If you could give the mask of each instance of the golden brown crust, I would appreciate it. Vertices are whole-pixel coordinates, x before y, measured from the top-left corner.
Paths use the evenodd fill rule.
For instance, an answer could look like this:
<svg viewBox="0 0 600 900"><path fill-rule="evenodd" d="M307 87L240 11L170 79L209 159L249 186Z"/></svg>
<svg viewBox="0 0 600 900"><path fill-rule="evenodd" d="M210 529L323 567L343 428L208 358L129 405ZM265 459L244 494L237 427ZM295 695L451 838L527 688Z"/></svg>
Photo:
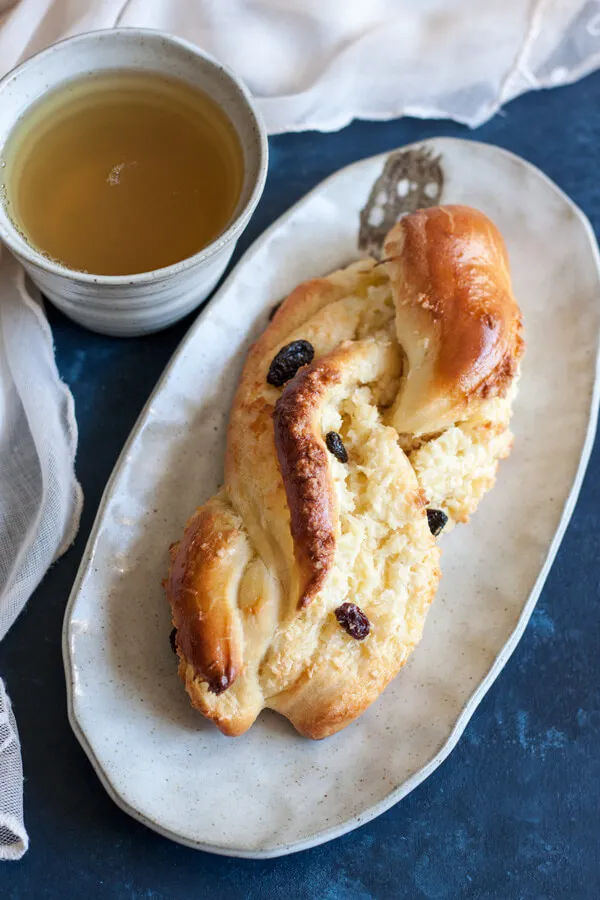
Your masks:
<svg viewBox="0 0 600 900"><path fill-rule="evenodd" d="M299 607L307 606L322 587L333 562L335 547L335 498L330 476L328 452L315 420L326 389L340 380L339 372L324 361L303 370L287 385L276 405L273 419L276 449L290 515L290 525L296 561L301 574Z"/></svg>
<svg viewBox="0 0 600 900"><path fill-rule="evenodd" d="M440 342L441 351L437 358L436 375L444 388L468 393L486 388L500 390L508 384L514 373L515 358L520 348L521 314L512 293L505 243L497 228L483 213L465 206L446 206L421 210L403 219L393 228L385 242L385 252L392 281L396 267L402 266L404 283L410 283L410 295L403 302L412 302L428 310L441 331Z"/></svg>
<svg viewBox="0 0 600 900"><path fill-rule="evenodd" d="M470 401L504 395L515 377L523 350L521 313L512 293L506 248L498 229L482 212L469 207L448 205L421 210L400 220L389 233L384 246L386 265L396 298L401 330L404 318L412 319L416 312L418 336L428 347L415 346L414 359L410 360L411 342L404 342L412 367L424 366L428 390L418 383L415 399L406 392L398 430L417 433L428 418L430 431L440 430L451 419L459 418L461 409L466 412ZM418 403L420 410L410 409Z"/></svg>
<svg viewBox="0 0 600 900"><path fill-rule="evenodd" d="M243 666L241 641L235 639L237 633L235 606L228 595L232 589L231 581L235 579L232 563L241 556L244 562L250 554L246 539L242 533L240 519L225 509L218 496L196 511L187 524L181 541L171 547L171 565L165 587L171 605L174 625L177 630L176 644L179 655L194 667L200 678L206 682L211 693L220 694L232 684Z"/></svg>
<svg viewBox="0 0 600 900"><path fill-rule="evenodd" d="M497 461L508 453L512 439L507 425L522 345L520 313L512 295L505 248L497 230L483 214L460 206L421 211L400 221L386 242L387 263L364 260L339 272L301 284L285 300L248 354L232 409L228 432L224 489L191 516L181 542L174 547L166 586L176 628L181 676L194 706L230 736L244 733L265 706L283 713L303 735L320 739L348 725L371 704L400 669L421 637L425 616L439 582L439 551L427 525L426 502L446 510L452 522L465 520L493 483ZM301 339L313 344L314 360L281 389L266 383L270 363L285 344ZM371 623L368 638L358 642L341 628L334 610L346 601L356 602ZM340 431L349 455L344 465L328 452L324 439L328 430Z"/></svg>

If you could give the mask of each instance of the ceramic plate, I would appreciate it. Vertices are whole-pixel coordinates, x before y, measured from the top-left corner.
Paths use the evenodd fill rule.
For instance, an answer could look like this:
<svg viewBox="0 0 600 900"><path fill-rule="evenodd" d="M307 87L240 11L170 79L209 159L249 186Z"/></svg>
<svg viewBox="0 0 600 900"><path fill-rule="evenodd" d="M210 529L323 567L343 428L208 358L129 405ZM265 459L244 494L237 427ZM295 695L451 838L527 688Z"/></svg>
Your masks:
<svg viewBox="0 0 600 900"><path fill-rule="evenodd" d="M286 720L266 711L246 736L228 740L191 708L176 672L176 662L169 645L170 613L160 584L168 565L167 548L197 504L212 495L221 479L227 415L247 347L265 326L270 309L301 280L331 271L356 257L359 215L372 196L362 220L363 243L381 227L388 212L377 207L390 185L378 180L387 157L366 159L333 175L282 217L249 250L190 331L143 412L108 484L65 616L64 647L71 724L111 797L128 813L170 838L215 853L252 857L274 856L300 850L336 837L383 812L427 777L452 750L479 702L514 649L527 623L573 508L593 439L596 421L600 311L599 259L591 228L582 213L539 170L501 149L474 143L439 138L393 155L395 212L427 198L478 206L499 225L509 249L516 295L523 309L528 349L514 419L515 449L469 525L457 528L443 540L443 579L426 625L424 638L397 679L360 720L332 738L317 743L298 737Z"/></svg>

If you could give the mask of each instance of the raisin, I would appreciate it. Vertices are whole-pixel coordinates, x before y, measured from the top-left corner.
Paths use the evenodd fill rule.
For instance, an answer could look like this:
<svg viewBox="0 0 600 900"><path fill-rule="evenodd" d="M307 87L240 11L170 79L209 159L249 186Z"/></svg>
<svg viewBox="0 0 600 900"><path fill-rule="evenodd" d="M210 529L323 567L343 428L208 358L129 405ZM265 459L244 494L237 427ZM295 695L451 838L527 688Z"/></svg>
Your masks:
<svg viewBox="0 0 600 900"><path fill-rule="evenodd" d="M297 340L283 347L276 355L271 363L267 377L267 382L276 387L281 387L295 375L300 368L312 362L314 355L314 348L310 343L304 340Z"/></svg>
<svg viewBox="0 0 600 900"><path fill-rule="evenodd" d="M208 692L218 695L222 693L229 687L230 683L230 679L226 675L222 675L215 678L208 682Z"/></svg>
<svg viewBox="0 0 600 900"><path fill-rule="evenodd" d="M339 623L351 637L357 640L364 640L370 632L370 623L367 617L358 606L347 601L335 610L335 615Z"/></svg>
<svg viewBox="0 0 600 900"><path fill-rule="evenodd" d="M331 431L327 433L325 440L327 448L341 463L348 463L348 455L341 437L337 432Z"/></svg>
<svg viewBox="0 0 600 900"><path fill-rule="evenodd" d="M272 321L275 315L281 306L283 302L284 301L281 301L274 306L273 307L269 313L268 317L268 321Z"/></svg>
<svg viewBox="0 0 600 900"><path fill-rule="evenodd" d="M173 652L176 653L177 651L176 643L177 629L173 628L169 635L170 645Z"/></svg>
<svg viewBox="0 0 600 900"><path fill-rule="evenodd" d="M427 518L430 531L433 536L438 536L442 531L448 521L448 517L442 510L434 509L427 509Z"/></svg>

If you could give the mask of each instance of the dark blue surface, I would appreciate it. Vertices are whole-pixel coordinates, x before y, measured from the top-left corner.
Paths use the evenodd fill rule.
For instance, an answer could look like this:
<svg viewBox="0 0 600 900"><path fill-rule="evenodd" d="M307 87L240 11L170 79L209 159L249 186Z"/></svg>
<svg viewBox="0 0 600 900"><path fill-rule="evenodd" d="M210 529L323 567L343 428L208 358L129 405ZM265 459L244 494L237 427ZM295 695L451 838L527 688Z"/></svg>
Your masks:
<svg viewBox="0 0 600 900"><path fill-rule="evenodd" d="M377 820L332 843L288 858L262 862L222 859L175 845L128 818L107 797L68 726L60 642L63 612L104 485L140 409L191 320L155 337L121 341L89 334L49 308L60 371L74 393L80 434L77 470L87 498L81 528L73 549L50 571L0 649L0 667L14 704L23 743L26 821L32 844L23 861L0 866L0 898L228 898L282 898L298 900L363 900L390 897L447 900L464 897L535 900L600 897L600 620L599 611L600 449L596 447L574 516L528 630L507 666L481 704L452 755L422 786ZM339 133L288 135L271 140L271 167L266 192L235 257L278 215L328 174L351 161L428 136L452 135L495 143L524 156L553 178L587 213L598 234L600 226L600 72L576 85L522 97L475 133L450 123L403 120L386 123L355 123ZM548 254L561 234L548 232ZM569 361L556 360L568 376Z"/></svg>

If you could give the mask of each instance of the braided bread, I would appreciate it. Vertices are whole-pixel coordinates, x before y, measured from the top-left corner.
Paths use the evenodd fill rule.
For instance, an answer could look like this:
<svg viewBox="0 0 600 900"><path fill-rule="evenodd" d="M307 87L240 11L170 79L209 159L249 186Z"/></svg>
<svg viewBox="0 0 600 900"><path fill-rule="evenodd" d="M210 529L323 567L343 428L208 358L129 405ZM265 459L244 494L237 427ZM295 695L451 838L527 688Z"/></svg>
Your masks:
<svg viewBox="0 0 600 900"><path fill-rule="evenodd" d="M497 462L511 450L509 423L522 347L520 312L511 291L506 252L499 232L483 214L470 208L446 206L423 210L402 219L387 236L382 264L366 258L330 275L303 283L291 293L248 355L234 403L228 431L224 487L190 517L181 541L171 547L171 564L165 587L172 610L180 672L193 705L229 736L244 733L265 706L284 714L302 734L315 739L330 735L358 717L397 673L422 635L425 617L441 576L436 535L442 526L466 520L495 479Z"/></svg>

